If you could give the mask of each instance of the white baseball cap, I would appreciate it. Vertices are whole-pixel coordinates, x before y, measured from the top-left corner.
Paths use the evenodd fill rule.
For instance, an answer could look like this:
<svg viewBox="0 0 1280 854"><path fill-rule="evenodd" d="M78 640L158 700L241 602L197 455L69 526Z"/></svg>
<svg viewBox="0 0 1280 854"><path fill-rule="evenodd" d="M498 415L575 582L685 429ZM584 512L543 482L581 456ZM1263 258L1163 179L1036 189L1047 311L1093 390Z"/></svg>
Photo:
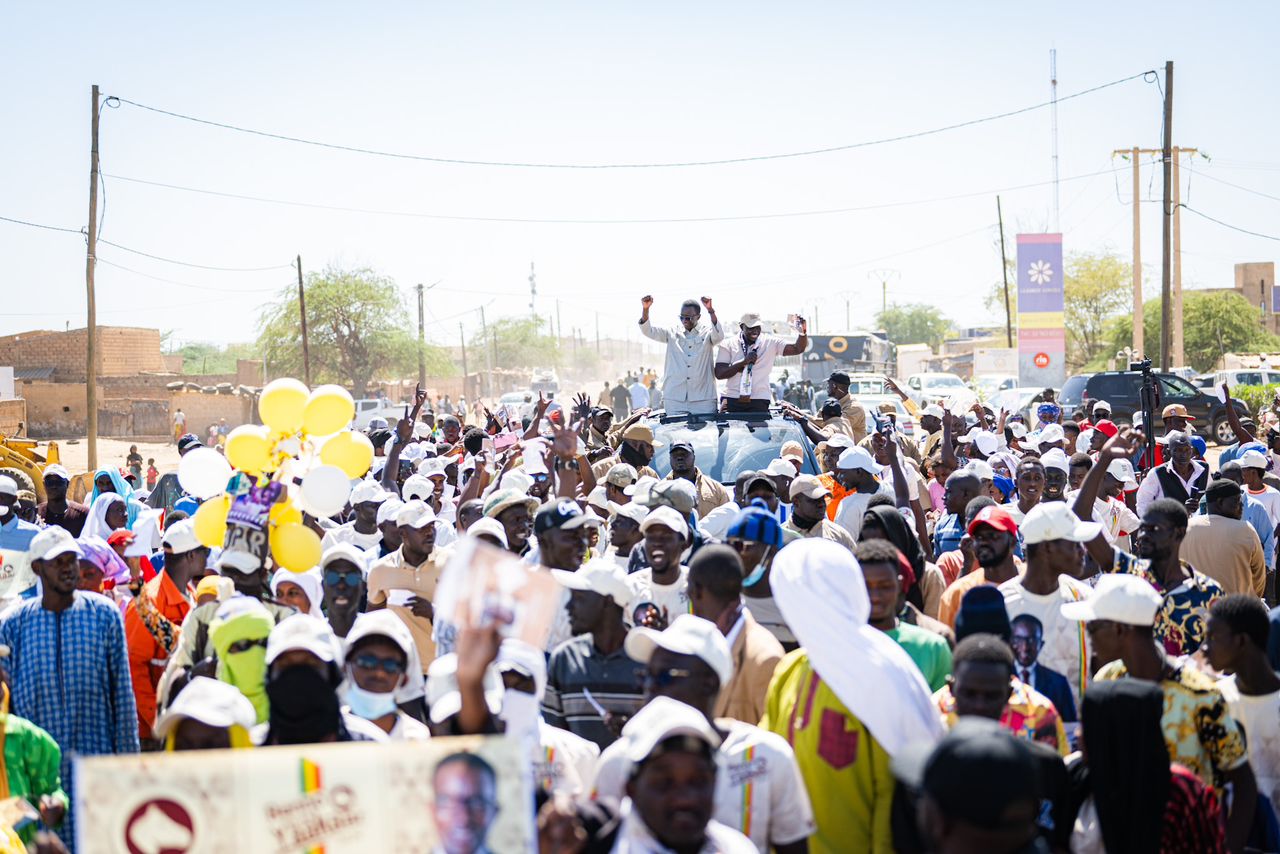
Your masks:
<svg viewBox="0 0 1280 854"><path fill-rule="evenodd" d="M1040 458L1041 462L1046 469L1053 468L1061 471L1065 473L1069 473L1069 461L1063 449L1055 448L1043 454Z"/></svg>
<svg viewBox="0 0 1280 854"><path fill-rule="evenodd" d="M963 469L969 472L981 480L993 481L995 476L992 466L985 460L974 459L969 461Z"/></svg>
<svg viewBox="0 0 1280 854"><path fill-rule="evenodd" d="M1027 513L1019 526L1019 531L1025 544L1029 545L1054 540L1067 540L1079 543L1091 542L1102 532L1100 523L1081 521L1067 502L1040 502Z"/></svg>
<svg viewBox="0 0 1280 854"><path fill-rule="evenodd" d="M1062 616L1068 619L1083 622L1102 620L1138 626L1152 626L1163 603L1162 597L1150 583L1136 576L1122 573L1102 575L1091 595L1084 599L1062 605Z"/></svg>
<svg viewBox="0 0 1280 854"><path fill-rule="evenodd" d="M632 763L640 763L646 760L659 744L674 736L688 736L703 742L714 752L722 741L703 713L671 697L659 696L652 699L633 716L623 728L626 758Z"/></svg>
<svg viewBox="0 0 1280 854"><path fill-rule="evenodd" d="M194 519L182 519L169 526L162 537L162 544L169 547L170 551L175 555L184 554L204 546L194 533Z"/></svg>
<svg viewBox="0 0 1280 854"><path fill-rule="evenodd" d="M324 550L319 565L320 570L324 570L332 563L338 560L345 560L350 562L367 575L369 567L369 555L353 543L343 542L330 546Z"/></svg>
<svg viewBox="0 0 1280 854"><path fill-rule="evenodd" d="M725 636L713 622L691 614L681 614L674 619L666 630L660 631L645 627L636 627L629 632L624 643L624 650L629 657L642 664L647 664L655 649L660 647L670 652L697 656L710 666L719 678L721 686L727 685L733 674L732 654Z"/></svg>
<svg viewBox="0 0 1280 854"><path fill-rule="evenodd" d="M935 403L927 406L921 411L921 416L932 416L941 419L944 417L945 413L941 406Z"/></svg>
<svg viewBox="0 0 1280 854"><path fill-rule="evenodd" d="M183 719L191 719L212 727L225 728L238 725L247 731L256 725L256 713L252 704L239 689L226 682L202 676L196 676L191 679L178 695L172 704L157 721L153 729L157 738L165 739Z"/></svg>
<svg viewBox="0 0 1280 854"><path fill-rule="evenodd" d="M1127 491L1137 490L1138 486L1132 464L1129 460L1121 459L1115 459L1110 462L1107 469L1107 473L1123 484L1123 488Z"/></svg>
<svg viewBox="0 0 1280 854"><path fill-rule="evenodd" d="M1028 428L1023 422L1018 421L1007 422L1007 427L1010 431L1013 437L1020 440L1028 436Z"/></svg>
<svg viewBox="0 0 1280 854"><path fill-rule="evenodd" d="M1042 428L1039 432L1038 440L1041 447L1045 444L1064 441L1065 435L1062 426L1056 423L1051 423Z"/></svg>
<svg viewBox="0 0 1280 854"><path fill-rule="evenodd" d="M588 495L586 500L588 505L603 510L608 510L610 505L604 485L596 485Z"/></svg>
<svg viewBox="0 0 1280 854"><path fill-rule="evenodd" d="M467 534L473 537L478 537L482 535L487 535L496 539L504 549L509 547L509 542L507 538L505 529L502 524L496 519L488 517L483 517L472 524L467 530Z"/></svg>
<svg viewBox="0 0 1280 854"><path fill-rule="evenodd" d="M689 529L687 521L675 509L664 505L651 510L640 525L640 531L643 533L656 526L666 527L678 533L685 538L689 538Z"/></svg>
<svg viewBox="0 0 1280 854"><path fill-rule="evenodd" d="M780 457L771 461L768 467L764 470L765 474L772 476L782 476L795 477L795 466L787 460Z"/></svg>
<svg viewBox="0 0 1280 854"><path fill-rule="evenodd" d="M1262 453L1256 450L1249 450L1240 455L1236 460L1242 468L1255 468L1266 469L1268 464L1267 457Z"/></svg>
<svg viewBox="0 0 1280 854"><path fill-rule="evenodd" d="M613 515L619 515L635 521L639 526L649 514L649 510L645 505L632 501L625 504L618 504L614 502L610 502L609 509Z"/></svg>
<svg viewBox="0 0 1280 854"><path fill-rule="evenodd" d="M1096 412L1100 410L1110 413L1112 410L1111 404L1104 400L1097 400L1092 404L1091 411Z"/></svg>
<svg viewBox="0 0 1280 854"><path fill-rule="evenodd" d="M382 502L379 506L376 518L376 524L380 526L386 522L394 519L395 513L404 506L404 501L394 497L388 497L388 499Z"/></svg>
<svg viewBox="0 0 1280 854"><path fill-rule="evenodd" d="M420 529L435 521L436 515L430 506L420 500L411 500L398 510L394 518L397 527L408 527Z"/></svg>
<svg viewBox="0 0 1280 854"><path fill-rule="evenodd" d="M551 574L561 585L569 589L596 593L610 598L620 607L625 608L635 594L627 581L627 576L624 570L613 561L605 558L596 558L587 562L576 571L552 569Z"/></svg>
<svg viewBox="0 0 1280 854"><path fill-rule="evenodd" d="M324 662L342 665L342 653L340 644L327 621L302 613L298 613L285 618L272 629L267 639L266 660L268 667L283 653L295 650L303 650L311 653Z"/></svg>
<svg viewBox="0 0 1280 854"><path fill-rule="evenodd" d="M415 500L423 500L433 495L435 491L435 484L425 474L414 474L405 480L401 490L403 500L407 502Z"/></svg>
<svg viewBox="0 0 1280 854"><path fill-rule="evenodd" d="M16 498L18 491L18 486L15 479L6 475L0 475L0 494L12 496Z"/></svg>
<svg viewBox="0 0 1280 854"><path fill-rule="evenodd" d="M872 454L863 448L859 447L850 447L842 452L837 462L837 467L844 470L852 470L861 469L873 474L879 474L882 467L877 464Z"/></svg>
<svg viewBox="0 0 1280 854"><path fill-rule="evenodd" d="M449 653L435 658L428 667L426 678L426 696L431 723L440 724L461 710L461 697L457 681L457 654ZM491 714L497 716L502 706L503 685L499 673L495 667L491 666L486 669L482 682L484 697Z"/></svg>
<svg viewBox="0 0 1280 854"><path fill-rule="evenodd" d="M80 557L85 555L73 536L65 529L59 526L49 526L38 533L30 542L28 546L29 560L51 560L64 553L73 553Z"/></svg>
<svg viewBox="0 0 1280 854"><path fill-rule="evenodd" d="M392 496L382 489L381 485L371 480L361 480L350 492L349 503L353 506L360 503L371 502L383 502Z"/></svg>
<svg viewBox="0 0 1280 854"><path fill-rule="evenodd" d="M42 473L42 478L50 476L55 476L70 482L70 477L66 468L59 464L52 464L45 467Z"/></svg>
<svg viewBox="0 0 1280 854"><path fill-rule="evenodd" d="M836 433L825 440L825 444L830 448L853 448L856 444L851 437L843 433Z"/></svg>
<svg viewBox="0 0 1280 854"><path fill-rule="evenodd" d="M985 430L975 430L962 438L961 436L960 441L974 444L981 453L988 456L996 452L998 445L998 438L992 433Z"/></svg>

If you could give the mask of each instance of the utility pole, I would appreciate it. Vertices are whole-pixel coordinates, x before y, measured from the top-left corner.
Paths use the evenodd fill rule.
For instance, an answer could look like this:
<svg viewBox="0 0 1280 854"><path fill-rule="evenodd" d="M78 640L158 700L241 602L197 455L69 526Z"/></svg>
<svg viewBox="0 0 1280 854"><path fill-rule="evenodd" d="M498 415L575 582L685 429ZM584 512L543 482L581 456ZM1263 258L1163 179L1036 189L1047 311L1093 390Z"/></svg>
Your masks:
<svg viewBox="0 0 1280 854"><path fill-rule="evenodd" d="M536 316L536 275L534 266L534 262L530 262L530 269L529 280L531 298L530 299L530 307L531 315Z"/></svg>
<svg viewBox="0 0 1280 854"><path fill-rule="evenodd" d="M490 348L485 345L489 338L484 308L483 304L479 309L482 328L481 345L485 355L486 378L485 391L486 394L492 394L493 384L492 369L493 363L491 359L492 354Z"/></svg>
<svg viewBox="0 0 1280 854"><path fill-rule="evenodd" d="M1054 231L1060 231L1059 210L1059 200L1060 196L1059 183L1058 121L1057 112L1057 92L1056 49L1050 49L1051 110L1052 154L1054 196Z"/></svg>
<svg viewBox="0 0 1280 854"><path fill-rule="evenodd" d="M595 312L595 327L596 347L598 356L602 354L599 320L599 313Z"/></svg>
<svg viewBox="0 0 1280 854"><path fill-rule="evenodd" d="M311 375L309 353L309 343L306 308L301 259L299 254L297 257L298 291L300 309L301 331L302 348L303 352L304 382L309 388L311 384Z"/></svg>
<svg viewBox="0 0 1280 854"><path fill-rule="evenodd" d="M1142 288L1141 237L1140 222L1140 157L1145 151L1137 146L1130 149L1113 151L1113 156L1121 155L1132 159L1133 236L1132 262L1133 274L1133 295L1132 299L1133 323L1132 344L1133 356L1136 360L1143 358L1145 348L1144 335L1144 312Z"/></svg>
<svg viewBox="0 0 1280 854"><path fill-rule="evenodd" d="M851 331L852 328L851 323L851 301L848 295L846 294L845 302L846 308L846 322L845 327L846 331Z"/></svg>
<svg viewBox="0 0 1280 854"><path fill-rule="evenodd" d="M1172 240L1173 279L1172 286L1172 358L1175 362L1174 367L1185 365L1184 349L1182 273L1180 238L1180 160L1183 153L1195 153L1195 149L1173 147L1173 177L1172 200L1173 209Z"/></svg>
<svg viewBox="0 0 1280 854"><path fill-rule="evenodd" d="M424 287L422 283L418 283L416 287L417 294L418 324L418 384L425 388L426 382L425 359L424 299Z"/></svg>
<svg viewBox="0 0 1280 854"><path fill-rule="evenodd" d="M459 329L461 349L461 357L463 372L463 393L465 396L467 389L468 370L467 361L465 335L462 321L459 321Z"/></svg>
<svg viewBox="0 0 1280 854"><path fill-rule="evenodd" d="M560 311L560 300L556 298L556 332L557 346L563 337L563 328Z"/></svg>
<svg viewBox="0 0 1280 854"><path fill-rule="evenodd" d="M1165 67L1165 88L1162 159L1163 169L1162 267L1161 352L1160 362L1162 372L1171 369L1172 321L1172 220L1173 216L1172 201L1172 146L1173 92L1173 61L1167 61Z"/></svg>
<svg viewBox="0 0 1280 854"><path fill-rule="evenodd" d="M1014 348L1011 320L1011 309L1007 269L1007 263L1000 195L997 195L997 207L1002 266L1003 287L1006 316L1006 325L1007 347Z"/></svg>
<svg viewBox="0 0 1280 854"><path fill-rule="evenodd" d="M899 271L891 269L882 269L868 272L868 278L879 281L882 286L882 314L887 312L887 284L889 279L900 277Z"/></svg>
<svg viewBox="0 0 1280 854"><path fill-rule="evenodd" d="M96 400L97 396L97 338L95 280L99 170L99 87L93 84L91 94L91 163L86 268L87 308L86 351L86 413L88 469L94 472L97 468L97 448L98 416Z"/></svg>

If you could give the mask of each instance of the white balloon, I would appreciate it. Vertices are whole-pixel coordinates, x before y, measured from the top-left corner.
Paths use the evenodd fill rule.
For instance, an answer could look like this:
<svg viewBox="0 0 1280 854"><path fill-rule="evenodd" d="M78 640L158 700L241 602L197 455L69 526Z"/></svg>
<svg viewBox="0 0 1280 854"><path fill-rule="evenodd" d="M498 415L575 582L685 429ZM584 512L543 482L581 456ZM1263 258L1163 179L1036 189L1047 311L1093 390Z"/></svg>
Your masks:
<svg viewBox="0 0 1280 854"><path fill-rule="evenodd" d="M346 505L351 489L351 482L343 470L336 466L322 465L313 469L303 477L301 489L302 506L312 515L319 518L329 517L341 511Z"/></svg>
<svg viewBox="0 0 1280 854"><path fill-rule="evenodd" d="M187 493L202 500L210 498L224 492L232 475L232 469L228 461L215 450L208 448L198 448L188 452L182 457L179 465L178 476L179 483Z"/></svg>

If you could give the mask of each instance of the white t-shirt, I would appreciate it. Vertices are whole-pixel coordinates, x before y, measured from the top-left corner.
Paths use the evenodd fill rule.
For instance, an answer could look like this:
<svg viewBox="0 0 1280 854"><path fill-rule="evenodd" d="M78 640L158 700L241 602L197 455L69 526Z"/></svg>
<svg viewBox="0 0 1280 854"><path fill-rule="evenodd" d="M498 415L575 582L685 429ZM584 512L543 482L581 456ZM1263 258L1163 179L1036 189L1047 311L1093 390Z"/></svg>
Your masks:
<svg viewBox="0 0 1280 854"><path fill-rule="evenodd" d="M535 790L546 782L552 792L562 792L572 797L585 797L600 750L596 744L568 731L548 724L540 718L538 729L539 742L531 743L531 767Z"/></svg>
<svg viewBox="0 0 1280 854"><path fill-rule="evenodd" d="M1263 505L1267 512L1273 526L1280 525L1280 490L1265 485L1262 491L1256 493L1250 489L1248 495Z"/></svg>
<svg viewBox="0 0 1280 854"><path fill-rule="evenodd" d="M845 496L838 505L833 522L843 528L856 540L858 539L866 509L872 495L877 494L884 494L894 498L893 486L882 480L875 492L861 493L853 493Z"/></svg>
<svg viewBox="0 0 1280 854"><path fill-rule="evenodd" d="M791 747L778 735L740 721L720 717L715 725L727 734L718 751L713 819L748 836L760 851L769 851L771 845L785 845L808 838L816 829L811 804ZM592 790L592 798L619 803L625 795L625 786L633 765L626 755L627 741L619 740L603 751L596 766Z"/></svg>
<svg viewBox="0 0 1280 854"><path fill-rule="evenodd" d="M1079 708L1083 680L1087 680L1090 655L1085 623L1069 620L1062 616L1061 607L1063 603L1088 598L1092 592L1090 586L1062 574L1059 578L1059 591L1044 595L1030 593L1024 588L1022 575L999 585L1010 621L1023 614L1030 614L1040 621L1043 631L1043 645L1036 663L1067 677L1075 704Z"/></svg>
<svg viewBox="0 0 1280 854"><path fill-rule="evenodd" d="M387 737L391 742L410 741L425 741L430 739L430 731L426 725L401 711L397 713L396 721Z"/></svg>
<svg viewBox="0 0 1280 854"><path fill-rule="evenodd" d="M1240 693L1236 683L1236 677L1232 675L1218 681L1217 686L1228 706L1230 713L1245 730L1249 763L1255 775L1259 792L1271 800L1273 808L1280 804L1280 692L1263 695L1247 696Z"/></svg>
<svg viewBox="0 0 1280 854"><path fill-rule="evenodd" d="M322 540L322 549L327 549L341 543L352 543L362 550L374 549L382 542L382 534L380 530L376 530L371 534L363 534L355 530L354 522L349 522L327 531Z"/></svg>
<svg viewBox="0 0 1280 854"><path fill-rule="evenodd" d="M631 398L631 406L633 410L649 406L649 392L647 387L638 380L629 386L628 390Z"/></svg>
<svg viewBox="0 0 1280 854"><path fill-rule="evenodd" d="M627 581L633 592L633 596L626 610L625 617L628 623L634 623L636 610L641 604L650 603L656 606L668 625L679 615L690 612L688 592L688 566L680 565L678 581L671 584L657 584L653 581L651 568L647 567L628 576Z"/></svg>
<svg viewBox="0 0 1280 854"><path fill-rule="evenodd" d="M920 500L920 491L923 481L920 475L909 465L902 463L905 477L907 481L908 496L911 501ZM886 492L891 495L896 495L893 475L891 466L885 465L882 470L880 477L882 486L887 487Z"/></svg>
<svg viewBox="0 0 1280 854"><path fill-rule="evenodd" d="M790 342L773 335L761 334L751 348L757 355L757 360L751 368L752 378L750 398L754 400L772 400L772 390L768 381L775 360ZM734 364L745 358L742 334L727 336L717 349L716 364ZM740 397L745 370L728 378L725 382L725 395L731 399Z"/></svg>

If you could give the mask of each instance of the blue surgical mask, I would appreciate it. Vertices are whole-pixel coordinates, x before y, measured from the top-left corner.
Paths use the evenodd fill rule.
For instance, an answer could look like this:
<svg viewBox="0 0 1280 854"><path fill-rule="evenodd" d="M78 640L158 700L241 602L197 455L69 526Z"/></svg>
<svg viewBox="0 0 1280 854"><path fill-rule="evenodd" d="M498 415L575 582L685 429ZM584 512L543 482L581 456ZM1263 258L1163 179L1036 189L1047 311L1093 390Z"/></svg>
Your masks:
<svg viewBox="0 0 1280 854"><path fill-rule="evenodd" d="M762 561L756 566L748 576L743 580L743 587L750 587L756 585L763 577L767 570L767 565L766 561Z"/></svg>
<svg viewBox="0 0 1280 854"><path fill-rule="evenodd" d="M363 719L372 721L397 711L397 705L394 692L386 693L378 693L367 691L361 688L349 677L343 689L343 697L353 714Z"/></svg>

